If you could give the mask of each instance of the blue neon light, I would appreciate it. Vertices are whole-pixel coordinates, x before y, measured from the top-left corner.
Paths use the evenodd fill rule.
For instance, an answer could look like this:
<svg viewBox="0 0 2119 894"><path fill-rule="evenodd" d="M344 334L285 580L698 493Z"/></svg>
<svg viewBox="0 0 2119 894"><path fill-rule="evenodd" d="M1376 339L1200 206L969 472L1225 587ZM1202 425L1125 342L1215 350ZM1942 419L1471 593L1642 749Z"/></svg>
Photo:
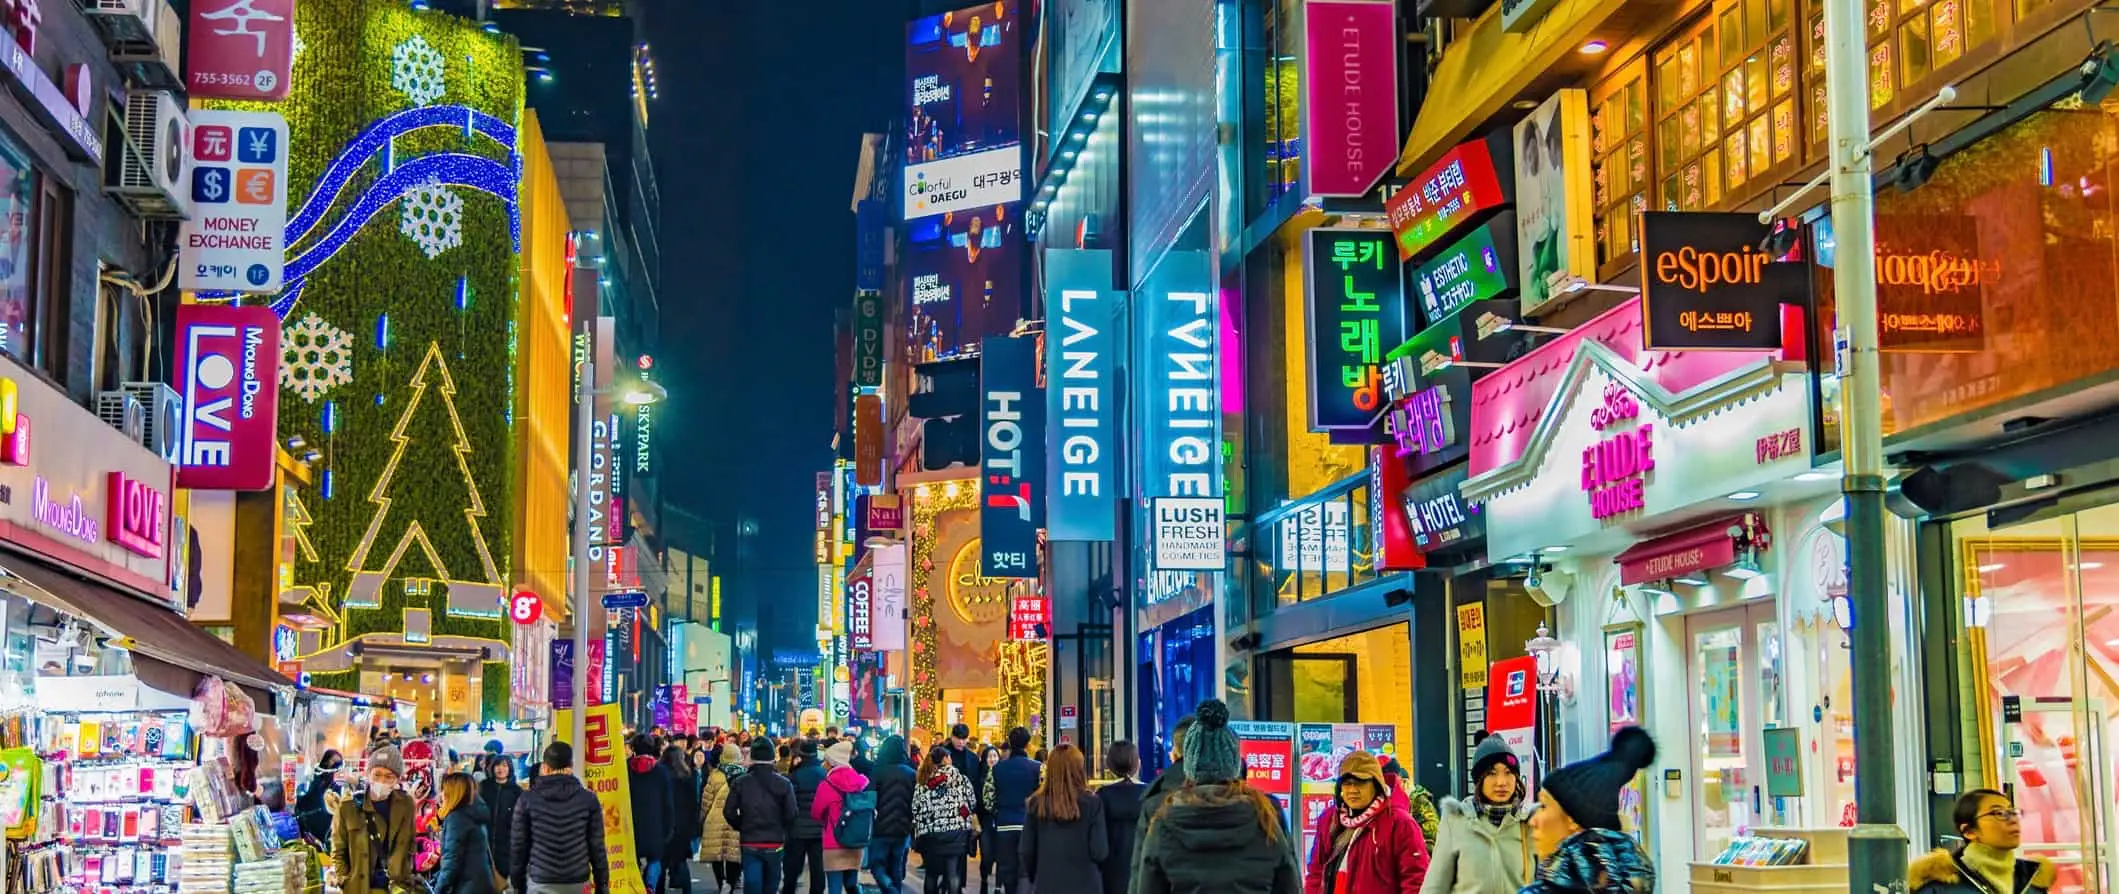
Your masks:
<svg viewBox="0 0 2119 894"><path fill-rule="evenodd" d="M335 400L325 400L321 415L321 427L324 434L335 434L337 418Z"/></svg>

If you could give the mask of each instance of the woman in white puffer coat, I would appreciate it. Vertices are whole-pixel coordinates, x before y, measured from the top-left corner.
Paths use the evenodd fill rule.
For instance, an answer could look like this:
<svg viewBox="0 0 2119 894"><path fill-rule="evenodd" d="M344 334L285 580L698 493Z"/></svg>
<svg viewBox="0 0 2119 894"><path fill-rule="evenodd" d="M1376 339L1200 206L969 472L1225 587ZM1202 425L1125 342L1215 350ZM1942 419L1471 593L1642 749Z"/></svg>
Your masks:
<svg viewBox="0 0 2119 894"><path fill-rule="evenodd" d="M1475 751L1472 769L1472 793L1467 799L1444 798L1439 804L1440 828L1420 894L1515 894L1530 879L1534 863L1527 821L1537 805L1525 803L1519 760L1499 736L1489 736Z"/></svg>

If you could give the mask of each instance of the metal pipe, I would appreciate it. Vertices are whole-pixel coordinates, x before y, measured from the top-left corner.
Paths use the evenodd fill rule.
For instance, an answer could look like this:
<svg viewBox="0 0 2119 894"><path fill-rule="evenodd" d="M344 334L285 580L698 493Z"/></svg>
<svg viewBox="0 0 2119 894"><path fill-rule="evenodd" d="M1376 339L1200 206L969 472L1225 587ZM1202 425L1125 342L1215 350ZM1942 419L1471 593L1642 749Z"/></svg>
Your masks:
<svg viewBox="0 0 2119 894"><path fill-rule="evenodd" d="M593 349L581 367L575 416L575 445L576 485L574 489L573 526L570 553L573 558L571 619L573 624L572 642L571 689L573 701L568 741L575 747L577 770L586 754L586 713L591 701L588 691L589 621L595 604L591 591L590 530L590 481L593 464L591 430L594 423L595 365Z"/></svg>
<svg viewBox="0 0 2119 894"><path fill-rule="evenodd" d="M1876 148L1910 126L1921 117L1955 99L1957 95L1955 86L1946 85L1938 90L1936 95L1895 122L1869 140L1864 150L1865 157ZM1834 168L1828 164L1827 168L1767 210L1759 213L1759 222L1769 224L1796 205L1812 190L1822 185L1834 175Z"/></svg>
<svg viewBox="0 0 2119 894"><path fill-rule="evenodd" d="M1831 182L1830 211L1837 243L1833 273L1838 317L1834 337L1842 406L1843 497L1846 510L1850 592L1854 624L1850 632L1856 767L1856 822L1849 839L1849 894L1902 894L1906 889L1906 835L1897 823L1895 743L1891 705L1891 624L1886 582L1885 490L1874 242L1874 198L1863 0L1826 0L1824 14Z"/></svg>

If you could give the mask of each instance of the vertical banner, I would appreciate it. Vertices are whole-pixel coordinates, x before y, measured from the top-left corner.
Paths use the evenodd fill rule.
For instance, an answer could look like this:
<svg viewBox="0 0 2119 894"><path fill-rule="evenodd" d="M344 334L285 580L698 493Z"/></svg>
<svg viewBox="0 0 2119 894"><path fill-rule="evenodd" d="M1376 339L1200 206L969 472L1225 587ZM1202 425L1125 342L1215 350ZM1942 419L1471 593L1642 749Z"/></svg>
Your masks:
<svg viewBox="0 0 2119 894"><path fill-rule="evenodd" d="M872 648L877 651L904 650L907 600L907 545L900 543L880 547L872 553L874 566L871 618Z"/></svg>
<svg viewBox="0 0 2119 894"><path fill-rule="evenodd" d="M1488 678L1487 723L1490 733L1501 736L1525 767L1536 767L1535 740L1538 700L1536 661L1534 657L1524 656L1492 663Z"/></svg>
<svg viewBox="0 0 2119 894"><path fill-rule="evenodd" d="M1044 523L1044 404L1036 386L1038 344L1034 337L984 338L980 363L981 387L981 566L984 576L1002 578L1029 578L1038 575L1037 536Z"/></svg>
<svg viewBox="0 0 2119 894"><path fill-rule="evenodd" d="M1405 340L1406 305L1398 261L1393 254L1391 233L1380 229L1317 228L1306 233L1307 293L1306 297L1310 427L1312 431L1363 430L1372 428L1387 408L1382 385L1382 367L1385 351Z"/></svg>
<svg viewBox="0 0 2119 894"><path fill-rule="evenodd" d="M552 705L555 710L563 710L575 707L572 684L573 656L573 641L569 638L554 638L550 644L549 653Z"/></svg>
<svg viewBox="0 0 2119 894"><path fill-rule="evenodd" d="M1555 297L1568 292L1569 283L1594 281L1596 274L1593 228L1590 135L1586 91L1570 89L1556 92L1514 127L1516 207L1522 313L1530 316Z"/></svg>
<svg viewBox="0 0 2119 894"><path fill-rule="evenodd" d="M1020 592L1010 594L1009 639L1015 641L1041 641L1048 638L1051 612L1049 598L1039 590L1033 581Z"/></svg>
<svg viewBox="0 0 2119 894"><path fill-rule="evenodd" d="M1141 488L1150 497L1221 498L1221 413L1217 371L1219 312L1210 260L1204 251L1170 251L1148 279L1137 304L1144 309L1145 367L1140 405L1145 416L1143 454L1147 469Z"/></svg>
<svg viewBox="0 0 2119 894"><path fill-rule="evenodd" d="M1303 159L1310 195L1325 197L1361 197L1371 191L1396 162L1398 132L1398 37L1395 4L1376 0L1307 0L1303 7L1307 70L1302 80L1304 120Z"/></svg>
<svg viewBox="0 0 2119 894"><path fill-rule="evenodd" d="M276 293L282 288L284 271L289 133L287 121L277 112L235 111L196 109L191 111L191 176L189 185L192 215L181 224L179 287L190 290L222 290L249 293Z"/></svg>
<svg viewBox="0 0 2119 894"><path fill-rule="evenodd" d="M818 565L828 565L833 561L834 539L833 481L831 472L821 470L815 476L814 508L814 562Z"/></svg>
<svg viewBox="0 0 2119 894"><path fill-rule="evenodd" d="M1049 476L1049 539L1056 541L1109 541L1115 538L1117 442L1115 420L1114 369L1115 356L1114 313L1121 301L1110 287L1112 258L1109 251L1047 250L1045 256L1046 306L1047 310L1046 383Z"/></svg>
<svg viewBox="0 0 2119 894"><path fill-rule="evenodd" d="M194 490L270 490L276 479L276 416L278 393L277 371L281 357L279 318L269 307L189 304L176 308L176 375L183 416L179 430L177 486Z"/></svg>
<svg viewBox="0 0 2119 894"><path fill-rule="evenodd" d="M876 388L882 385L884 359L883 338L883 298L878 292L860 292L854 298L854 348L853 367L854 383L857 388Z"/></svg>
<svg viewBox="0 0 2119 894"><path fill-rule="evenodd" d="M857 230L855 287L858 292L877 293L883 291L886 268L887 219L889 211L885 202L878 199L863 199L856 205L856 224Z"/></svg>
<svg viewBox="0 0 2119 894"><path fill-rule="evenodd" d="M588 709L584 724L586 744L576 746L576 764L584 786L596 795L603 809L604 843L609 866L611 894L648 894L640 872L634 834L627 773L622 745L624 724L619 706L607 704ZM562 741L572 728L571 710L558 711L551 733Z"/></svg>
<svg viewBox="0 0 2119 894"><path fill-rule="evenodd" d="M1400 571L1426 568L1425 558L1414 542L1410 519L1400 508L1403 495L1410 485L1410 479L1404 464L1393 447L1378 445L1370 449L1370 494L1369 517L1372 528L1372 540L1376 553L1374 564L1380 570Z"/></svg>
<svg viewBox="0 0 2119 894"><path fill-rule="evenodd" d="M865 487L879 486L882 482L885 426L882 398L875 394L861 394L854 399L855 483Z"/></svg>
<svg viewBox="0 0 2119 894"><path fill-rule="evenodd" d="M850 649L854 651L868 651L874 649L872 626L873 620L873 575L867 571L858 571L849 576L847 583L848 616L848 627L850 638Z"/></svg>
<svg viewBox="0 0 2119 894"><path fill-rule="evenodd" d="M216 99L275 102L288 96L295 41L294 28L295 0L195 0L190 6L190 20L183 29L186 45L184 56L189 72L186 90L193 99ZM155 25L150 15L148 27ZM172 35L157 39L175 39Z"/></svg>

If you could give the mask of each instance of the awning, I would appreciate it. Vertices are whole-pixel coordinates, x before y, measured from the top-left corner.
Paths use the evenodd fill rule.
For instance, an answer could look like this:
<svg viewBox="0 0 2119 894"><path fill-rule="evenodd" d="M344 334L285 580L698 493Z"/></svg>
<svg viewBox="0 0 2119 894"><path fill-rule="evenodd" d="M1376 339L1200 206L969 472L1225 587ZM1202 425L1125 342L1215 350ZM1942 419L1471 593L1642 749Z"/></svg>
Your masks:
<svg viewBox="0 0 2119 894"><path fill-rule="evenodd" d="M1618 555L1613 561L1621 567L1621 584L1627 586L1671 578L1721 567L1736 563L1738 549L1766 536L1763 520L1757 513L1743 513L1639 543Z"/></svg>
<svg viewBox="0 0 2119 894"><path fill-rule="evenodd" d="M108 585L32 561L9 559L5 570L42 590L60 609L91 620L109 630L134 641L131 649L137 666L144 659L196 676L211 675L249 688L268 697L261 710L275 689L293 687L293 682L264 663L189 622L171 610ZM136 672L158 684L171 678L144 668Z"/></svg>

